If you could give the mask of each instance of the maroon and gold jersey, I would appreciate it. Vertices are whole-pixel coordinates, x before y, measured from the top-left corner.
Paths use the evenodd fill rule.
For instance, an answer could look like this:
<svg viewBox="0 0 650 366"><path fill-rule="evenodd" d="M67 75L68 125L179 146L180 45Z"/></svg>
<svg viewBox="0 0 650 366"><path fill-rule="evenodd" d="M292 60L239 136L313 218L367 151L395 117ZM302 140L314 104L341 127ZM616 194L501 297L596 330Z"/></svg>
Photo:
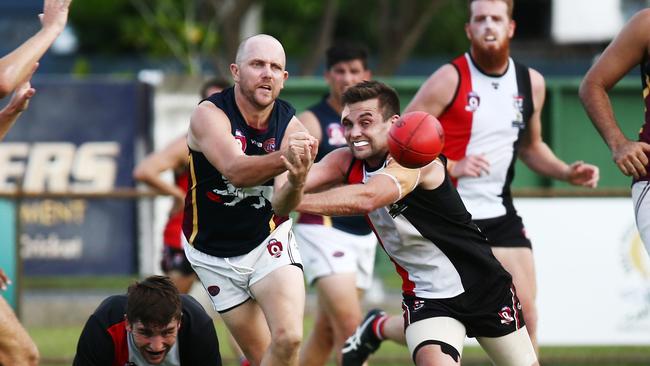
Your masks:
<svg viewBox="0 0 650 366"><path fill-rule="evenodd" d="M644 110L645 116L644 123L639 133L639 141L650 143L650 55L646 55L642 61L640 66L641 70L642 89L644 104ZM635 181L646 181L650 180L650 173L649 173ZM646 171L650 172L650 164L646 166ZM646 154L650 160L650 154L646 153Z"/></svg>

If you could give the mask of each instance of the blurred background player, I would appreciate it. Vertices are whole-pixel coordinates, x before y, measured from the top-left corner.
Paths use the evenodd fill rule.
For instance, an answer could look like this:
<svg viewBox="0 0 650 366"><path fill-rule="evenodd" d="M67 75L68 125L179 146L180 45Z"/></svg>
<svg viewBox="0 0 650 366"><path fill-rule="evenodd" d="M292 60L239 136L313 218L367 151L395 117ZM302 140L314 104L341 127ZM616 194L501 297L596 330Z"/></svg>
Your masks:
<svg viewBox="0 0 650 366"><path fill-rule="evenodd" d="M165 226L163 236L163 250L161 264L162 271L171 279L181 294L188 294L197 278L195 273L187 259L184 252L181 239L182 233L183 207L188 181L188 159L189 151L187 145L187 135L183 134L175 139L165 148L149 155L134 168L134 179L143 182L162 193L173 196L173 204L169 214L169 218ZM202 100L231 86L228 81L218 78L211 78L201 86L201 100ZM248 362L239 347L229 333L228 342L233 352L242 366L247 366ZM161 178L161 173L172 170L174 177L174 185Z"/></svg>
<svg viewBox="0 0 650 366"><path fill-rule="evenodd" d="M484 236L473 222L446 171L446 158L442 157L419 169L406 169L388 155L388 133L393 123L399 120L399 98L393 89L380 82L367 81L348 88L343 97L342 123L349 147L332 151L312 168L305 186L305 195L296 210L324 215L366 215L383 248L390 257L402 281L403 309L407 343L412 360L418 365L460 365L465 336L475 337L495 364L501 366L529 366L538 364L533 346L524 325L521 309L510 275L495 258ZM352 360L343 355L343 362L349 364L361 364L362 360ZM363 339L353 334L351 343L364 343Z"/></svg>
<svg viewBox="0 0 650 366"><path fill-rule="evenodd" d="M587 73L580 87L580 98L590 118L611 151L613 160L624 175L633 176L632 195L637 226L647 251L650 253L650 199L645 197L650 189L650 168L649 164L650 146L650 9L643 9L632 17ZM607 92L621 79L637 65L640 66L645 115L645 121L639 133L639 141L632 141L626 138L616 120Z"/></svg>
<svg viewBox="0 0 650 366"><path fill-rule="evenodd" d="M296 237L304 263L304 269L307 283L315 287L318 299L314 326L301 351L300 365L324 365L333 349L337 351L336 359L340 358L340 350L346 338L352 334L362 318L360 295L371 286L377 240L362 216L333 217L305 214L300 214L294 227ZM312 135L320 141L316 162L334 149L347 145L339 118L343 108L341 98L347 88L372 77L367 64L368 53L365 47L349 43L338 43L326 50L326 69L324 77L329 87L329 93L318 103L299 115L299 119Z"/></svg>
<svg viewBox="0 0 650 366"><path fill-rule="evenodd" d="M140 365L161 365L192 366L196 365L215 366L222 365L216 333L212 319L195 299L188 295L180 295L177 288L166 276L152 276L130 286L126 295L114 295L105 299L87 321L78 340L77 351L73 362L73 366Z"/></svg>
<svg viewBox="0 0 650 366"><path fill-rule="evenodd" d="M160 192L173 197L173 204L169 214L169 218L165 226L163 244L164 244L161 265L163 272L171 279L182 294L188 294L196 278L195 273L185 256L181 243L184 199L187 191L188 177L188 161L189 151L187 145L187 135L183 134L175 139L163 149L147 156L135 167L133 175L136 180L143 182ZM230 86L226 80L218 79L210 79L201 87L201 100ZM161 177L161 173L172 170L174 177L174 184L171 184Z"/></svg>
<svg viewBox="0 0 650 366"><path fill-rule="evenodd" d="M243 40L230 67L235 85L202 101L192 114L187 142L190 149L190 182L186 199L183 228L185 253L210 297L214 306L252 364L297 365L300 345L302 339L305 292L301 258L292 233L288 207L301 198L306 174L317 151L318 143L307 131L295 116L295 108L278 97L288 76L284 47L272 36L260 34ZM274 177L285 174L291 183L278 190L274 190ZM287 172L286 161L300 166Z"/></svg>
<svg viewBox="0 0 650 366"><path fill-rule="evenodd" d="M470 42L470 51L438 69L420 88L404 112L424 111L438 117L445 130L444 156L448 157L447 169L474 221L487 237L495 256L511 274L524 311L526 326L534 345L537 350L537 311L535 303L537 288L531 242L526 235L524 225L513 204L510 187L514 176L515 161L517 156L532 170L544 176L591 188L596 187L600 173L596 166L577 161L569 165L557 158L541 137L541 114L545 97L545 84L543 76L538 72L510 59L510 39L514 36L515 24L512 18L513 0L469 0L470 18L464 29ZM370 324L384 324L384 327L369 327L365 330L376 346L385 337L403 342L399 329L402 323L393 319L386 322L385 315L378 311L371 319Z"/></svg>
<svg viewBox="0 0 650 366"><path fill-rule="evenodd" d="M31 87L31 83L30 80L33 74L28 74L24 82L20 83L16 89L9 102L0 112L0 140L2 140L17 119L27 108L30 100L35 94L35 89ZM34 64L32 72L36 70L37 64Z"/></svg>
<svg viewBox="0 0 650 366"><path fill-rule="evenodd" d="M1 295L0 297L0 365L35 366L39 364L39 351L30 336L20 323L9 304L5 300ZM0 290L6 290L7 286L11 285L11 281L2 269L0 269Z"/></svg>
<svg viewBox="0 0 650 366"><path fill-rule="evenodd" d="M15 91L15 94L7 107L0 111L0 140L4 137L21 112L27 107L28 100L36 93L30 84L30 79L38 65L38 61L49 48L63 30L67 22L69 6L72 0L44 0L43 7L43 13L39 15L42 27L38 32L10 53L0 59L0 99Z"/></svg>
<svg viewBox="0 0 650 366"><path fill-rule="evenodd" d="M35 93L35 89L31 88L30 80L38 65L38 61L49 48L64 28L67 22L69 7L72 0L44 0L43 7L43 13L39 15L41 22L41 29L34 35L10 53L0 59L0 98L4 98L12 92L15 92L8 104L0 111L0 140L2 140L21 113L27 108L29 100ZM0 296L0 364L17 366L30 365L37 365L39 361L39 352L33 341L18 320L16 316L4 297ZM11 282L2 269L0 269L0 288L4 291Z"/></svg>

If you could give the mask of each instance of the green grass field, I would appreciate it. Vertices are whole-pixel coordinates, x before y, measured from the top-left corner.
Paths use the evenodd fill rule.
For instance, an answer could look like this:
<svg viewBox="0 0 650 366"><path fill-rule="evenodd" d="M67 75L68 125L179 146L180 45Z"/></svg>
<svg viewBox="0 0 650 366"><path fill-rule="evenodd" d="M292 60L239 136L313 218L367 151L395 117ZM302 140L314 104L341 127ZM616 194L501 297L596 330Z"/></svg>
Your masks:
<svg viewBox="0 0 650 366"><path fill-rule="evenodd" d="M541 351L541 361L544 366L586 366L590 365L615 366L650 365L650 346L646 347L543 347ZM28 329L40 349L42 360L41 366L59 366L70 365L74 356L77 339L82 329L82 325L77 326L59 327L54 328L34 327ZM395 366L411 364L407 353L406 348L386 341L376 354L372 356L370 364L377 365ZM481 349L474 347L468 347L464 350L463 365L487 366L491 364ZM229 348L226 344L226 331L221 322L217 322L216 326L221 344L221 351L225 366L233 366L237 365ZM307 333L311 326L311 319L306 319L305 329Z"/></svg>
<svg viewBox="0 0 650 366"><path fill-rule="evenodd" d="M541 347L541 365L548 366L617 366L650 365L650 345L645 347ZM28 331L34 339L41 353L41 366L70 366L74 356L77 340L84 324L71 326L49 327L29 327ZM117 293L121 292L136 278L131 276L122 277L96 277L72 278L66 277L24 278L25 288L36 289L108 289ZM412 364L405 347L389 342L384 342L379 350L370 359L370 365L396 366ZM462 364L466 366L489 366L490 363L483 351L477 347L465 347ZM226 342L227 332L222 322L218 321L215 323L220 342L220 347L225 366L238 366ZM399 289L398 277L393 275L391 265L377 261L377 271L385 274L382 279L389 290ZM308 310L305 319L305 337L309 334L313 320ZM399 308L389 306L386 310L395 313Z"/></svg>

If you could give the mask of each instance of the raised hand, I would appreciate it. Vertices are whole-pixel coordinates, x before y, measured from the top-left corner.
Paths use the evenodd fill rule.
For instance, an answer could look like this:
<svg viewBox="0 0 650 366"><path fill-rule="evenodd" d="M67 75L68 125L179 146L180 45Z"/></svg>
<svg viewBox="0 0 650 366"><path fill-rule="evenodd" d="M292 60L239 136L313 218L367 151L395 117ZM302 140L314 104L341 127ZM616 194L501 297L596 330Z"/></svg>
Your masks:
<svg viewBox="0 0 650 366"><path fill-rule="evenodd" d="M35 94L35 89L31 87L31 82L28 80L19 85L13 95L10 101L5 108L8 112L17 114L22 112L27 109L30 100Z"/></svg>
<svg viewBox="0 0 650 366"><path fill-rule="evenodd" d="M71 0L44 0L43 11L39 16L43 29L51 29L59 33L63 30L67 22L68 14Z"/></svg>
<svg viewBox="0 0 650 366"><path fill-rule="evenodd" d="M36 91L31 86L30 80L38 65L38 63L34 64L30 73L17 86L12 97L9 102L0 112L0 141L4 137L21 113L28 107L29 101L34 95Z"/></svg>

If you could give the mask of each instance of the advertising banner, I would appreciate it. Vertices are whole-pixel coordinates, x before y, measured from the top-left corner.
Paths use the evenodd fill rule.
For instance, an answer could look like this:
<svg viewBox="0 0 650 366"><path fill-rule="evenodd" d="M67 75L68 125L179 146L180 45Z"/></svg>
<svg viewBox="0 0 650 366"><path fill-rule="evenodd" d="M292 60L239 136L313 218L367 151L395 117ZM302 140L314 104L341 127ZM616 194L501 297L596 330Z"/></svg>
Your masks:
<svg viewBox="0 0 650 366"><path fill-rule="evenodd" d="M130 188L134 186L132 175L136 145L143 142L149 114L150 103L147 88L137 82L100 80L88 81L42 80L34 83L37 93L30 103L30 107L20 118L0 146L0 191L4 193L21 191L32 193L54 192L93 193L108 193L117 188ZM80 198L58 199L43 198L14 200L17 207L19 253L23 261L23 270L26 275L129 274L137 272L135 205L133 200L107 196L98 198Z"/></svg>
<svg viewBox="0 0 650 366"><path fill-rule="evenodd" d="M538 281L539 343L545 345L605 345L628 344L645 345L650 344L650 262L636 229L631 198L548 198L530 199L515 199L515 205L524 222L528 236L532 239Z"/></svg>

